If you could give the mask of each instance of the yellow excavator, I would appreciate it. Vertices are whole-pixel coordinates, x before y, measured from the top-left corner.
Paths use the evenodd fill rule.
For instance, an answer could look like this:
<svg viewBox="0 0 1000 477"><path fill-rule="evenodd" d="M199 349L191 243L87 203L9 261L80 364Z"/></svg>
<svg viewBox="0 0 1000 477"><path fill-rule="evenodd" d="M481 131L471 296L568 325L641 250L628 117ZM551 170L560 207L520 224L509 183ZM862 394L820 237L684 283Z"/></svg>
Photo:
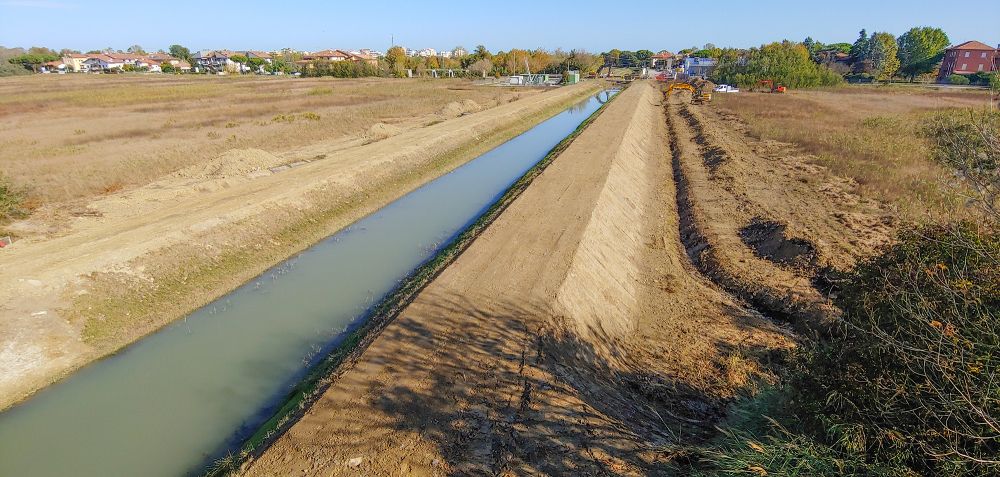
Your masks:
<svg viewBox="0 0 1000 477"><path fill-rule="evenodd" d="M667 94L670 95L675 90L683 90L691 92L693 99L692 101L697 104L707 103L711 101L711 94L703 92L690 83L682 82L675 82L670 84L667 90Z"/></svg>

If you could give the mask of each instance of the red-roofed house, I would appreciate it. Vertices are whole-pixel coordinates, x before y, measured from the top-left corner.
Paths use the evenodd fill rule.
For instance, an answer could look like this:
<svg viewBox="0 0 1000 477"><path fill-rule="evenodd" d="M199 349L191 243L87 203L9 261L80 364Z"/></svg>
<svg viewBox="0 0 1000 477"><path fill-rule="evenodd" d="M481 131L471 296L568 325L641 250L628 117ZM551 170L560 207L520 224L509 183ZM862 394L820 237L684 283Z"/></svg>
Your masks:
<svg viewBox="0 0 1000 477"><path fill-rule="evenodd" d="M349 53L339 50L330 50L328 49L304 55L303 60L317 60L340 61L347 60L352 57Z"/></svg>
<svg viewBox="0 0 1000 477"><path fill-rule="evenodd" d="M671 69L673 65L674 58L674 54L668 51L664 50L650 57L651 62L651 66L655 69Z"/></svg>
<svg viewBox="0 0 1000 477"><path fill-rule="evenodd" d="M988 72L996 71L1000 53L998 49L977 41L968 41L947 49L939 73L938 80L943 81L953 74L974 74L978 72Z"/></svg>

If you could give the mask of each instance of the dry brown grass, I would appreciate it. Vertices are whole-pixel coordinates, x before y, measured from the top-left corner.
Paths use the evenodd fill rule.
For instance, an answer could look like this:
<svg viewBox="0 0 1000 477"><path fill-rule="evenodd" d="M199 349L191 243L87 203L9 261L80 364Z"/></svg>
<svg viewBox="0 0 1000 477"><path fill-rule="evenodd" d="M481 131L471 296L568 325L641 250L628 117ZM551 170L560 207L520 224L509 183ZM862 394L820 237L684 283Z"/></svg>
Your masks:
<svg viewBox="0 0 1000 477"><path fill-rule="evenodd" d="M935 220L965 214L962 202L945 183L949 175L948 171L930 160L928 142L920 133L924 118L932 112L948 108L981 107L988 104L987 96L980 92L922 90L906 88L843 87L833 89L791 92L784 95L755 94L717 95L716 106L735 114L747 123L752 136L795 144L805 152L814 155L817 162L838 175L854 179L859 185L859 193L895 206L903 217L914 220Z"/></svg>
<svg viewBox="0 0 1000 477"><path fill-rule="evenodd" d="M495 88L474 88L466 80L312 79L253 77L147 76L38 75L0 79L0 171L18 186L26 188L33 201L41 204L85 199L111 191L143 185L178 169L210 159L229 149L254 147L276 153L310 143L361 134L376 123L396 124L435 114L448 102L470 100L486 107L509 101L515 95L532 93ZM276 117L295 117L296 121L272 121Z"/></svg>

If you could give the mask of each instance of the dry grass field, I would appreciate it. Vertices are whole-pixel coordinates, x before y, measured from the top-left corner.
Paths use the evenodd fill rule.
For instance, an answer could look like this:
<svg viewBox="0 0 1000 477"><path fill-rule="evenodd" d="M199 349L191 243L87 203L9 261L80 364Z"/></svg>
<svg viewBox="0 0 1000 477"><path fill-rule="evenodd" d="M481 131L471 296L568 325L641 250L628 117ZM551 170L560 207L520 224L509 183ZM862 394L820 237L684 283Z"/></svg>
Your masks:
<svg viewBox="0 0 1000 477"><path fill-rule="evenodd" d="M147 76L37 75L0 80L0 174L27 193L29 206L84 199L148 183L168 173L214 158L229 149L256 148L276 152L307 144L366 133L379 122L391 126L420 120L426 123L460 114L466 109L488 108L534 92L530 91L474 87L466 80L416 80L404 82L380 79L313 79L253 77Z"/></svg>
<svg viewBox="0 0 1000 477"><path fill-rule="evenodd" d="M950 108L988 107L989 98L983 91L946 91L893 87L869 87L865 86L790 92L784 95L752 94L715 94L715 105L726 112L734 114L747 123L750 134L757 138L792 143L815 157L815 161L837 175L857 181L860 194L894 205L904 218L920 221L955 216L966 212L962 202L945 184L950 175L941 167L930 160L928 144L921 131L926 117L935 112Z"/></svg>

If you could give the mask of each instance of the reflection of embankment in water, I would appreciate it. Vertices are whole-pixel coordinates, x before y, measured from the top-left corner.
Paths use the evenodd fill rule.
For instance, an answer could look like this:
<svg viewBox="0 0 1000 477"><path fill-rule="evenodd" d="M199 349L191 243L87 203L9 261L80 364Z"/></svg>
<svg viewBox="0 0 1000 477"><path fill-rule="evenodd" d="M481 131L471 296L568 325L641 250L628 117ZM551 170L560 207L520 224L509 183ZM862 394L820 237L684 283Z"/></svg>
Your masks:
<svg viewBox="0 0 1000 477"><path fill-rule="evenodd" d="M444 176L428 184L269 271L244 286L106 360L97 362L0 416L0 475L178 475L198 468L219 449L229 449L275 411L274 407L310 366L354 326L368 308L484 211L503 191L598 108L601 103L592 97L580 107L565 111Z"/></svg>

